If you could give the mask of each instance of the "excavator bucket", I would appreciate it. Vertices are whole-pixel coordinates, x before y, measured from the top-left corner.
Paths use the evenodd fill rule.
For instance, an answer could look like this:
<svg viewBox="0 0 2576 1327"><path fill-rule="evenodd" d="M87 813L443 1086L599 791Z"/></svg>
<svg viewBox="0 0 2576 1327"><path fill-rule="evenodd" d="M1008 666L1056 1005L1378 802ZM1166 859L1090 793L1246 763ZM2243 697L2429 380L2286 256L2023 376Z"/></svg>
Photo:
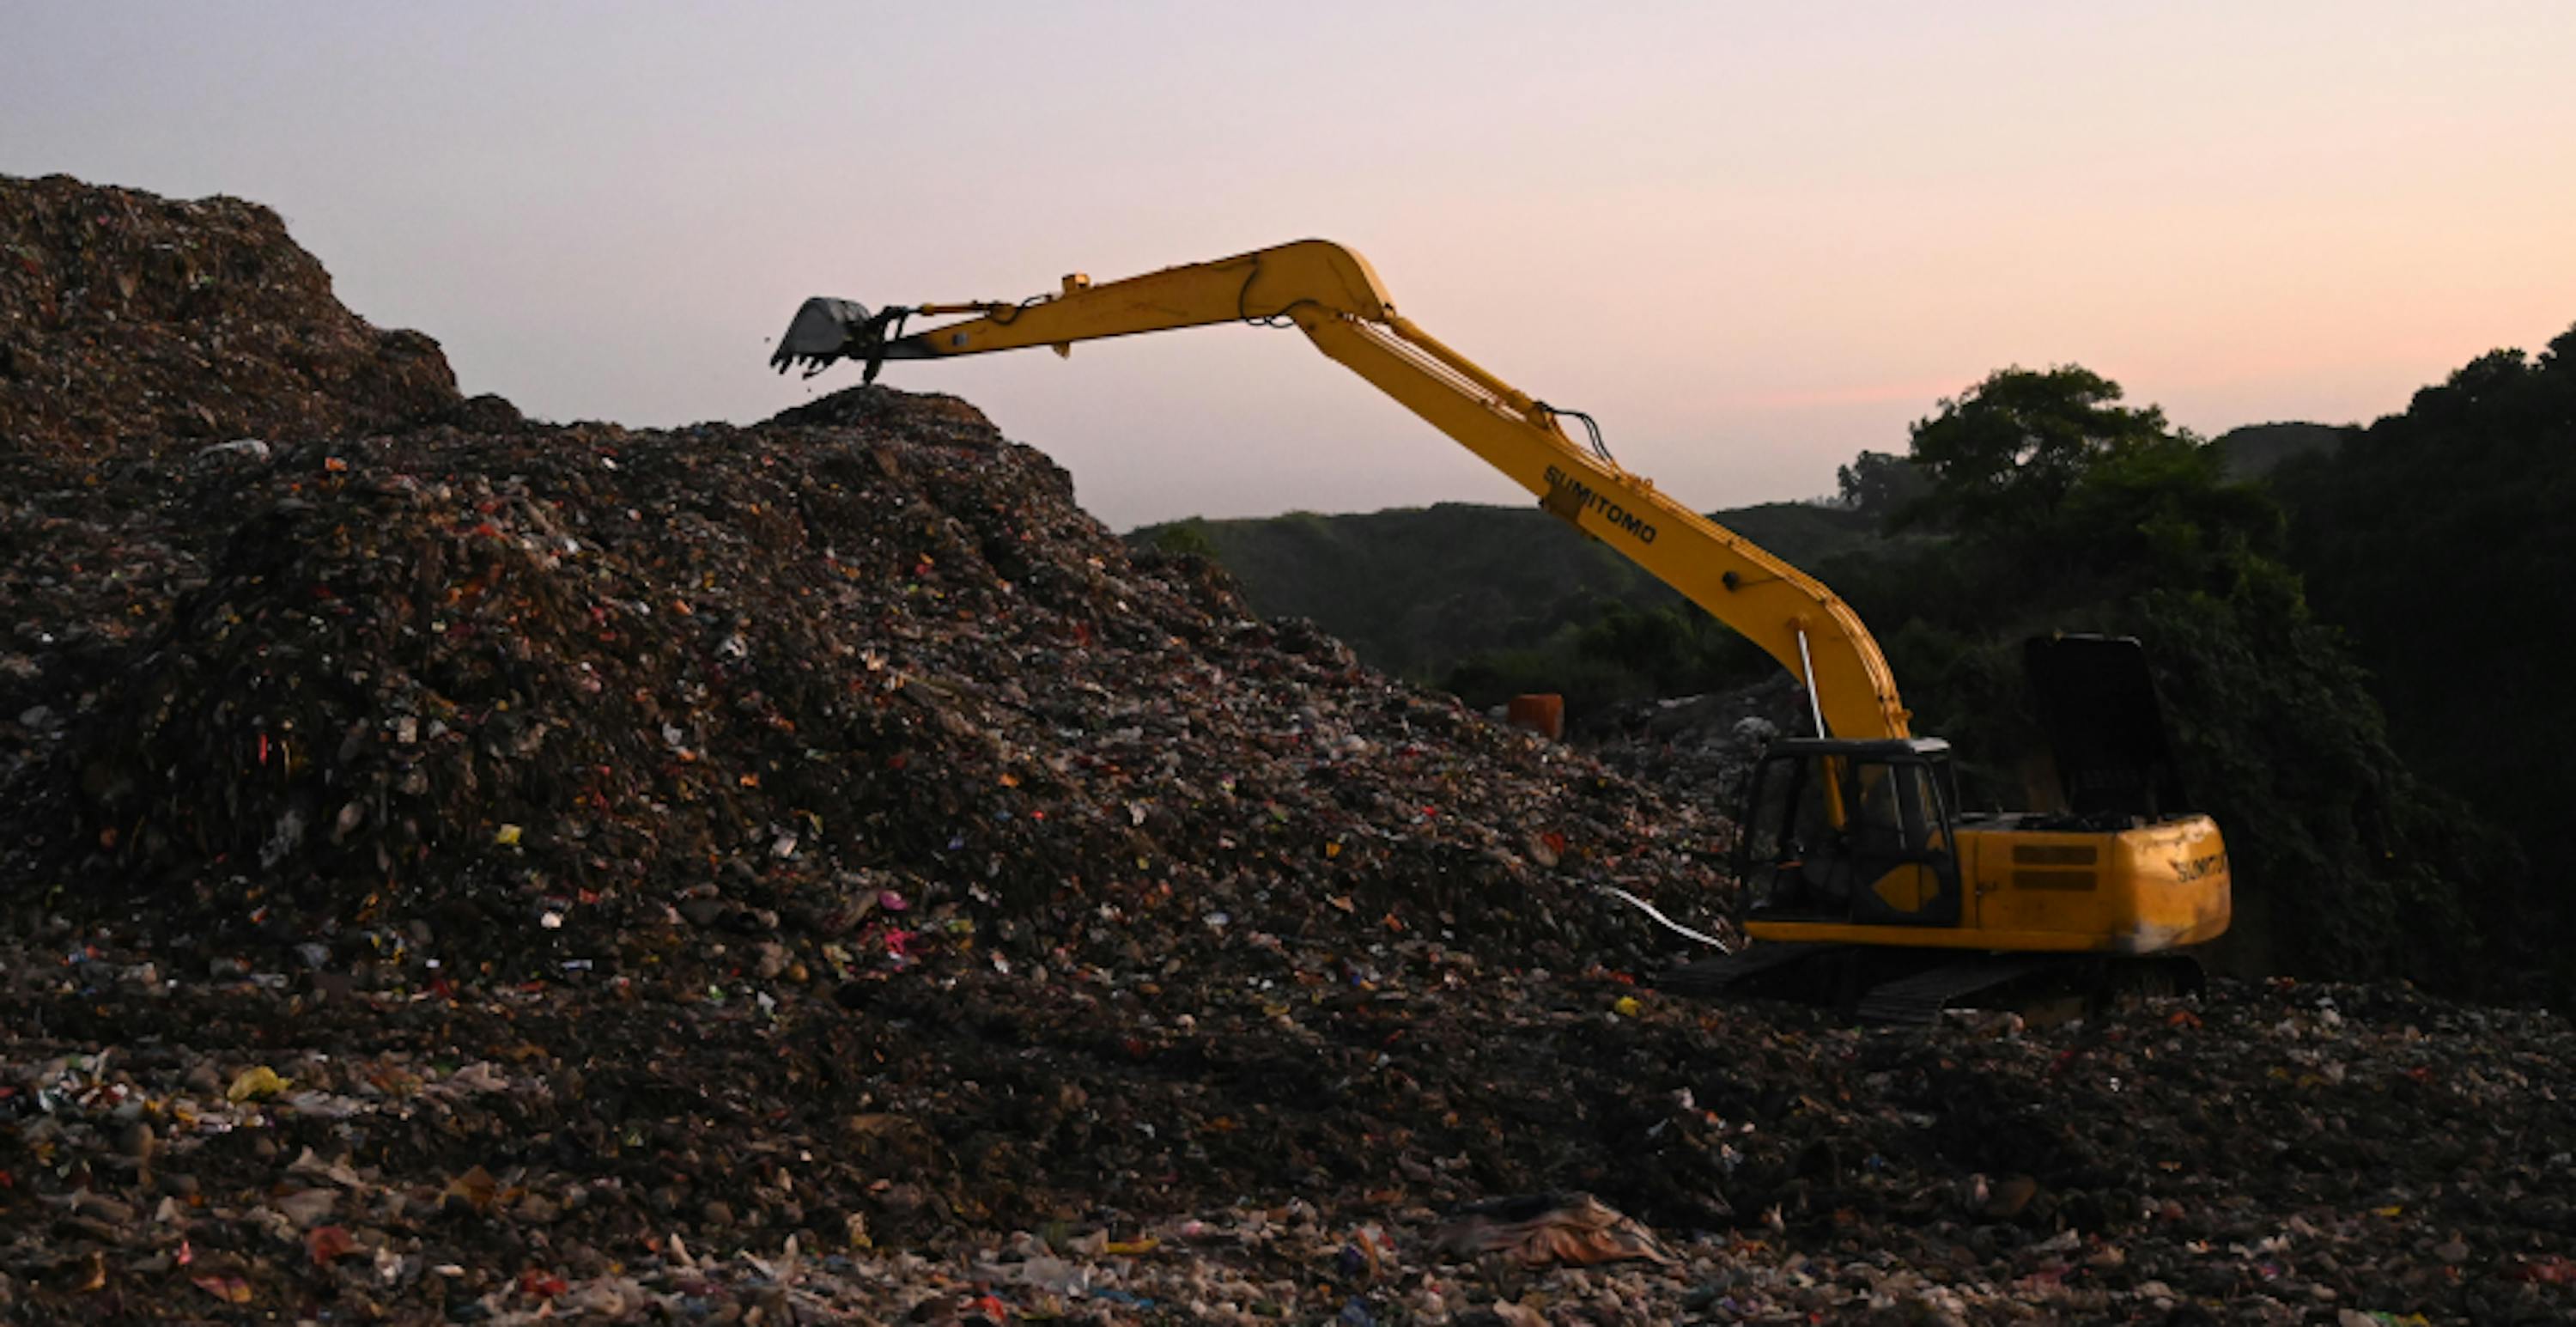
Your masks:
<svg viewBox="0 0 2576 1327"><path fill-rule="evenodd" d="M773 368L782 373L793 367L804 367L806 377L814 376L839 358L865 354L869 339L881 336L885 319L856 301L827 297L807 298L795 315L770 358ZM869 377L875 376L871 363Z"/></svg>

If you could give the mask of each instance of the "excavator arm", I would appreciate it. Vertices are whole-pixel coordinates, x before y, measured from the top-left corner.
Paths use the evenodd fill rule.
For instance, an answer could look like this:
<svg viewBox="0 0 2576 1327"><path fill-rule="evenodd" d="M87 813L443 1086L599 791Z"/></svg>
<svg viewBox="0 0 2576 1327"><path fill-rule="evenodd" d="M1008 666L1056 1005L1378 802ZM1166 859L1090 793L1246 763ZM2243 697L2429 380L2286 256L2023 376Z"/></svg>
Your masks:
<svg viewBox="0 0 2576 1327"><path fill-rule="evenodd" d="M942 358L1046 346L1065 354L1075 342L1229 322L1296 326L1321 350L1530 491L1545 509L1606 543L1748 638L1808 685L1821 735L1858 739L1907 737L1909 718L1877 645L1852 610L1822 585L1754 544L1660 493L1651 481L1620 468L1599 445L1577 446L1559 421L1574 416L1516 390L1399 315L1367 261L1341 245L1309 240L1099 285L1080 275L1066 277L1061 292L1021 302L935 304L875 312L843 299L807 300L771 360L777 368L806 365L809 375L840 359L861 359L870 381L885 360ZM918 331L905 330L910 318L964 314L970 318Z"/></svg>

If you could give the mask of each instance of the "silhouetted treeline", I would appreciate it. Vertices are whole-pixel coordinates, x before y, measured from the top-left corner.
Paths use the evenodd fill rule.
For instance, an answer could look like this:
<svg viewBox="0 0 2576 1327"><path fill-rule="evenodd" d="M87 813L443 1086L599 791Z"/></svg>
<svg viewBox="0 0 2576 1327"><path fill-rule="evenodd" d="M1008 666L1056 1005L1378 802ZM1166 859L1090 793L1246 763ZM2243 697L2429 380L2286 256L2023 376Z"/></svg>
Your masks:
<svg viewBox="0 0 2576 1327"><path fill-rule="evenodd" d="M2343 628L2386 710L2392 742L2415 767L2512 832L2532 865L2537 887L2501 906L2499 922L2518 925L2564 949L2576 926L2565 853L2554 835L2576 803L2576 770L2563 743L2576 736L2576 695L2567 682L2567 643L2576 637L2576 328L2535 356L2505 349L2480 357L2414 397L2407 410L2350 433L2333 455L2310 455L2284 465L2271 480L2291 514L2289 553L2321 615Z"/></svg>

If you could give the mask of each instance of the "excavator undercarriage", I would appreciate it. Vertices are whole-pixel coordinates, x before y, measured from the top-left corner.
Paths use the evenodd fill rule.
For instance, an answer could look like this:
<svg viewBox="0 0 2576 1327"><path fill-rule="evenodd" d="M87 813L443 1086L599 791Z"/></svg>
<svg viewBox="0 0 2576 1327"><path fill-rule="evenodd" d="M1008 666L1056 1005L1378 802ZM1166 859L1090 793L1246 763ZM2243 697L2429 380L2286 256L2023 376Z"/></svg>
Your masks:
<svg viewBox="0 0 2576 1327"><path fill-rule="evenodd" d="M2184 799L2141 648L2133 640L2061 634L2028 642L2024 659L2049 746L2030 766L2057 772L2054 785L2024 789L2045 812L1963 812L1948 744L1938 739L1791 739L1774 743L1754 769L1740 814L1735 870L1748 899L1744 928L1757 944L1665 975L1663 988L1708 995L1788 998L1832 1006L1868 1022L1930 1022L1945 1008L1975 1007L2062 1018L2124 997L2195 992L2204 984L2197 960L2176 950L2220 935L2231 911L2224 847L2208 817L2173 811Z"/></svg>
<svg viewBox="0 0 2576 1327"><path fill-rule="evenodd" d="M1772 999L1830 1008L1864 1023L1928 1025L1948 1009L2007 1010L2041 1025L2087 1016L2125 1001L2200 993L2206 982L2200 962L2186 953L2142 956L1990 953L1963 956L1951 951L1773 941L1675 968L1656 978L1657 988L1679 994L1728 999Z"/></svg>

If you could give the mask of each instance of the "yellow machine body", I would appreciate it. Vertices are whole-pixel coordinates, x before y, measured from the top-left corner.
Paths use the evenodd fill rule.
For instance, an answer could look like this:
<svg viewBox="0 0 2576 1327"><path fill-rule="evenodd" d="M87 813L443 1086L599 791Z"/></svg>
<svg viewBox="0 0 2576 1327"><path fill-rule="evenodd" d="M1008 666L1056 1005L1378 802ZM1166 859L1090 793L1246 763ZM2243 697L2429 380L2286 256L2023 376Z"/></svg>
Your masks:
<svg viewBox="0 0 2576 1327"><path fill-rule="evenodd" d="M2215 823L2201 814L2115 832L2060 831L1964 825L1953 835L1958 869L1964 883L1962 919L1955 925L1903 926L1869 923L1752 919L1744 927L1755 940L2047 953L2146 954L2216 939L2230 924L2232 898L2225 846ZM1870 887L1894 908L1912 911L1929 894L1921 866L1904 866L1889 871Z"/></svg>

